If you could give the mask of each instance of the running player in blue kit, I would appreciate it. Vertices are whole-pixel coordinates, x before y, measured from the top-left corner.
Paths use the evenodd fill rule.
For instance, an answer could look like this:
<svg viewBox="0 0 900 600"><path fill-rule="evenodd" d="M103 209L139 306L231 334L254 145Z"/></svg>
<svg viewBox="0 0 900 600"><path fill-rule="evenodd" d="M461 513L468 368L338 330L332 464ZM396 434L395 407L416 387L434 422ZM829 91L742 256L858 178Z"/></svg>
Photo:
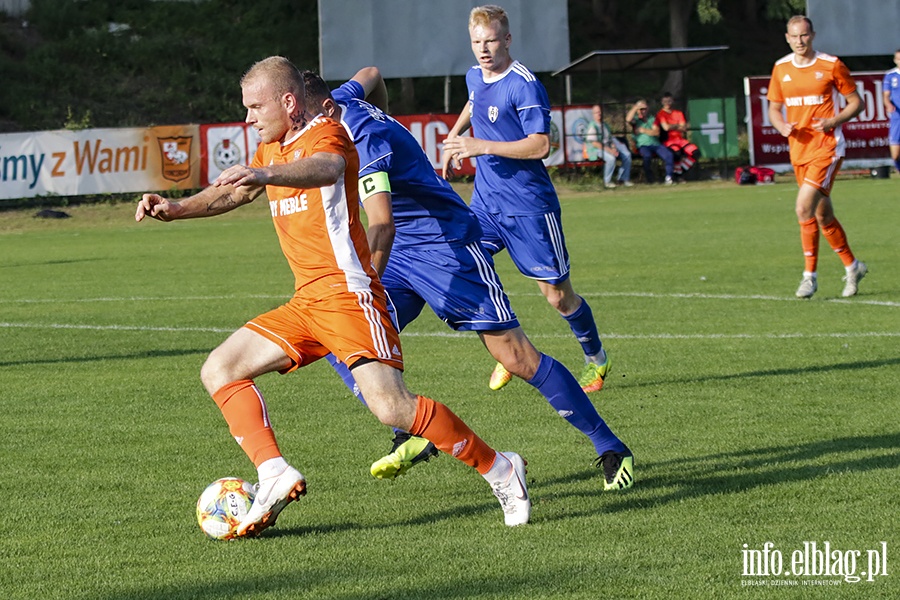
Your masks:
<svg viewBox="0 0 900 600"><path fill-rule="evenodd" d="M886 72L883 82L883 98L885 109L889 116L889 131L888 140L891 159L897 171L900 172L900 48L894 52L893 61L896 67Z"/></svg>
<svg viewBox="0 0 900 600"><path fill-rule="evenodd" d="M586 365L578 382L586 392L600 391L610 366L588 303L574 291L570 278L569 260L561 224L561 211L557 195L542 159L549 155L550 102L545 88L526 67L511 57L509 51L511 39L507 14L500 6L488 5L474 8L470 13L469 30L473 51L479 62L465 75L470 99L443 144L443 174L446 179L462 159L475 157L477 166L471 206L484 230L482 243L492 255L506 249L521 274L536 281L543 295L567 322L583 350ZM490 389L501 389L512 377L499 364L491 377ZM460 136L471 126L478 137Z"/></svg>
<svg viewBox="0 0 900 600"><path fill-rule="evenodd" d="M535 387L565 420L588 436L599 455L594 463L604 472L604 490L628 488L633 484L633 456L627 447L606 425L572 374L561 363L535 349L522 330L495 271L492 258L481 245L482 230L474 214L446 181L439 177L415 138L399 123L364 98L386 102L386 91L378 69L370 66L332 92L316 73L303 72L308 107L342 122L356 145L360 157L359 194L368 218L368 236L374 265L393 303L399 331L418 316L426 303L453 330L476 331L492 356L514 374ZM394 478L435 453L432 443L398 430L391 453L372 464L371 473L379 479ZM329 358L350 389L364 402L347 368L342 364Z"/></svg>

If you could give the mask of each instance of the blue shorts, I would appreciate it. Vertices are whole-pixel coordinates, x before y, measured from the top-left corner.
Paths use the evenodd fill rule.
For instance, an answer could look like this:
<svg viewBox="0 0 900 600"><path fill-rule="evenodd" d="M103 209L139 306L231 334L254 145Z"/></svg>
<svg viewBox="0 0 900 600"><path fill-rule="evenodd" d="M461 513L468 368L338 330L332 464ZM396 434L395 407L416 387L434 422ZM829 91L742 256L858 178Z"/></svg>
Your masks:
<svg viewBox="0 0 900 600"><path fill-rule="evenodd" d="M465 246L421 249L393 247L381 280L394 306L398 328L401 330L418 316L426 302L437 316L455 330L468 331L499 331L517 328L519 324L495 271L492 258L477 242Z"/></svg>
<svg viewBox="0 0 900 600"><path fill-rule="evenodd" d="M475 213L483 229L482 245L492 256L506 248L514 264L522 274L529 278L555 285L568 279L570 266L561 223L561 210L555 210L542 215L526 216L507 216L488 213L473 206L472 209Z"/></svg>
<svg viewBox="0 0 900 600"><path fill-rule="evenodd" d="M900 113L896 109L891 115L889 122L889 130L888 141L889 145L900 145Z"/></svg>

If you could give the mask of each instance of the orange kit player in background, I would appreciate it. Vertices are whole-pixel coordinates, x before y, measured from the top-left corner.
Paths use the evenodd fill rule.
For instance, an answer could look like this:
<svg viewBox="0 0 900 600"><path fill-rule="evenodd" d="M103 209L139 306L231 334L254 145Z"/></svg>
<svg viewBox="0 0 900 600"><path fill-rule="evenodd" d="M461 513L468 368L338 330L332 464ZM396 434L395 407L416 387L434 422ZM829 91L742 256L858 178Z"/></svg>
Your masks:
<svg viewBox="0 0 900 600"><path fill-rule="evenodd" d="M790 157L800 189L796 201L796 212L800 226L802 247L805 258L805 267L802 280L796 292L796 297L809 298L817 291L817 262L820 231L845 265L846 273L842 297L849 297L857 294L859 281L868 273L866 264L856 260L849 246L843 229L834 214L830 192L844 157L845 141L840 125L855 117L862 109L862 104L849 71L840 59L814 50L812 45L815 35L811 21L806 16L794 16L787 23L786 41L794 52L775 62L768 90L769 118L774 128L789 139ZM838 113L834 100L835 90L846 98L846 107ZM782 114L783 106L787 106L787 119Z"/></svg>
<svg viewBox="0 0 900 600"><path fill-rule="evenodd" d="M260 487L249 513L235 531L238 536L255 535L274 523L280 511L307 491L304 476L282 457L269 420L266 403L252 379L269 372L287 373L322 358L330 352L350 368L371 410L381 422L427 439L438 448L478 470L490 484L503 509L507 526L527 523L530 513L523 458L514 453L497 453L442 403L410 393L402 378L403 364L398 334L388 314L386 295L373 267L365 230L359 219L358 156L353 143L340 123L320 115L313 117L306 112L303 79L294 65L283 57L271 57L254 64L241 80L247 122L258 131L262 141L250 166L236 165L224 171L210 187L178 203L155 194L144 194L136 209L137 222L148 216L162 221L218 215L249 203L266 190L278 239L295 277L295 293L288 303L257 317L236 331L210 354L201 370L202 382L222 412L233 436L257 468Z"/></svg>

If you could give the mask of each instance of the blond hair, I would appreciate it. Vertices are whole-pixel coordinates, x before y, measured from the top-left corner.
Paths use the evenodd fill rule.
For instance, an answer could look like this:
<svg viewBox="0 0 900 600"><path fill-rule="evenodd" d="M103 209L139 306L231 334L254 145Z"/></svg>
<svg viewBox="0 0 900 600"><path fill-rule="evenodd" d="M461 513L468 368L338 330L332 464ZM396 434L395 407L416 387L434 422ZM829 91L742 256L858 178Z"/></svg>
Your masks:
<svg viewBox="0 0 900 600"><path fill-rule="evenodd" d="M796 24L801 22L805 22L809 27L809 31L814 34L814 29L812 21L806 16L802 15L795 15L788 20L786 25L786 29L790 27L792 24Z"/></svg>
<svg viewBox="0 0 900 600"><path fill-rule="evenodd" d="M490 27L494 23L498 23L501 28L500 34L505 35L509 33L509 21L507 13L502 7L495 5L484 5L471 9L469 20L469 27L470 29L476 26Z"/></svg>
<svg viewBox="0 0 900 600"><path fill-rule="evenodd" d="M252 81L263 78L270 84L274 93L280 96L286 93L291 93L300 100L304 97L304 84L302 76L296 66L286 58L279 56L271 56L253 64L242 77L240 83L242 87Z"/></svg>

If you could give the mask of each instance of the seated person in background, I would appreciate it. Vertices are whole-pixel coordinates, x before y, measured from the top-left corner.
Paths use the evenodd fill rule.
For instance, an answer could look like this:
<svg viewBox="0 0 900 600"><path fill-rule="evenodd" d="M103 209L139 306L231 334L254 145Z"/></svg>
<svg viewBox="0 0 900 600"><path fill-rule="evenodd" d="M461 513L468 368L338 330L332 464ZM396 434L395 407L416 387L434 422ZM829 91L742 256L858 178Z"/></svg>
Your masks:
<svg viewBox="0 0 900 600"><path fill-rule="evenodd" d="M660 128L654 116L650 116L646 100L640 98L626 114L626 122L632 126L636 147L643 160L643 170L647 184L654 181L651 161L654 154L662 159L665 165L665 184L670 186L673 182L674 156L670 150L661 144L659 137L660 133Z"/></svg>
<svg viewBox="0 0 900 600"><path fill-rule="evenodd" d="M619 184L629 187L633 185L630 180L632 159L630 150L627 145L615 138L603 120L603 105L597 104L592 107L593 120L585 130L585 141L583 147L583 153L585 160L596 161L600 159L604 160L604 187L611 189L617 186L612 180L615 170L615 165L617 157L621 161L621 165L617 179Z"/></svg>
<svg viewBox="0 0 900 600"><path fill-rule="evenodd" d="M700 151L698 147L687 139L689 125L683 112L673 108L674 98L671 93L665 92L661 98L662 107L656 116L656 120L661 130L660 137L664 145L674 153L674 175L677 180L682 176L693 167L700 155Z"/></svg>

